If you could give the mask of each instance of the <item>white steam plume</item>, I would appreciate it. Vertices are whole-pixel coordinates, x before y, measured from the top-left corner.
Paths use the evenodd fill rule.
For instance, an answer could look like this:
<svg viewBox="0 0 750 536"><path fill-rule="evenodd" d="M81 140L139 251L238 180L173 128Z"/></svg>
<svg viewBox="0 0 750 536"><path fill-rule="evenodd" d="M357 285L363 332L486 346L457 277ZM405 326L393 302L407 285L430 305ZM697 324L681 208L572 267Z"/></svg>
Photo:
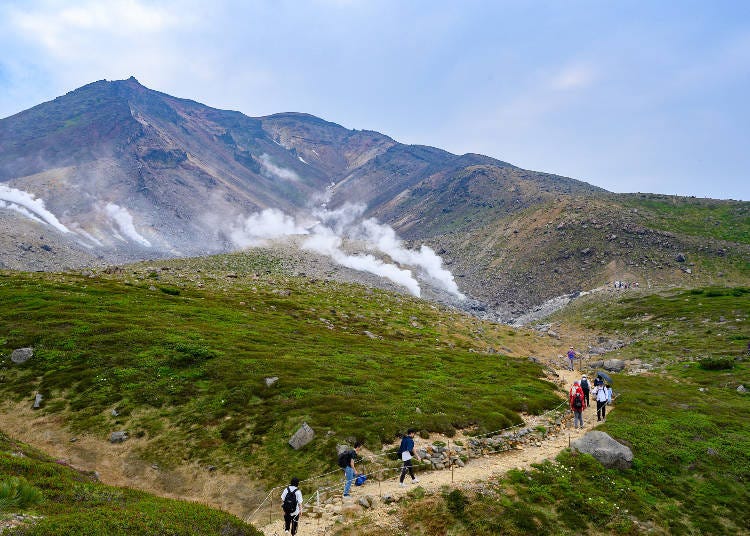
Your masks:
<svg viewBox="0 0 750 536"><path fill-rule="evenodd" d="M125 235L132 240L146 247L151 247L151 243L137 231L134 225L132 216L127 209L111 202L104 207L104 211L111 221L117 225L121 233ZM115 237L120 236L115 232Z"/></svg>
<svg viewBox="0 0 750 536"><path fill-rule="evenodd" d="M359 204L347 204L335 210L318 209L312 214L319 220L314 226L304 226L292 217L276 209L267 209L244 218L238 218L228 231L230 239L239 247L249 247L261 245L264 240L293 235L306 235L310 236L302 243L302 248L328 256L339 264L356 270L368 272L388 279L399 285L406 287L413 295L421 296L420 286L413 272L402 267L409 266L416 268L418 275L461 299L465 297L459 290L450 271L443 267L441 258L430 248L424 245L418 250L408 250L391 227L379 223L373 219L362 220L366 206ZM348 255L341 247L344 239L363 241L366 248L384 253L401 266L383 261L369 254Z"/></svg>
<svg viewBox="0 0 750 536"><path fill-rule="evenodd" d="M370 255L350 255L341 250L342 238L334 233L331 229L322 225L318 225L313 228L313 234L303 243L302 248L316 252L330 257L339 264L356 270L368 272L390 280L399 285L406 287L410 293L418 297L421 293L420 286L409 270L401 269L394 265L386 263Z"/></svg>
<svg viewBox="0 0 750 536"><path fill-rule="evenodd" d="M0 201L4 201L2 208L8 208L17 211L25 216L37 221L41 221L55 228L63 233L70 233L71 231L57 219L57 217L46 209L43 199L37 199L34 195L24 191L9 187L4 184L0 184Z"/></svg>
<svg viewBox="0 0 750 536"><path fill-rule="evenodd" d="M443 261L429 246L421 245L419 251L410 250L404 247L402 242L396 235L395 231L389 226L381 224L373 219L367 219L361 224L366 236L366 241L375 245L378 250L388 255L395 261L404 265L414 266L423 271L425 275L440 287L461 299L466 298L459 290L451 272L442 267Z"/></svg>
<svg viewBox="0 0 750 536"><path fill-rule="evenodd" d="M297 224L294 218L277 209L266 209L261 212L253 214L245 218L238 218L237 223L228 229L230 238L238 247L249 247L261 245L267 239L272 239L284 236L306 234L310 233L307 229Z"/></svg>
<svg viewBox="0 0 750 536"><path fill-rule="evenodd" d="M264 153L258 157L267 177L270 175L286 180L299 181L299 176L292 170L275 165L268 154Z"/></svg>

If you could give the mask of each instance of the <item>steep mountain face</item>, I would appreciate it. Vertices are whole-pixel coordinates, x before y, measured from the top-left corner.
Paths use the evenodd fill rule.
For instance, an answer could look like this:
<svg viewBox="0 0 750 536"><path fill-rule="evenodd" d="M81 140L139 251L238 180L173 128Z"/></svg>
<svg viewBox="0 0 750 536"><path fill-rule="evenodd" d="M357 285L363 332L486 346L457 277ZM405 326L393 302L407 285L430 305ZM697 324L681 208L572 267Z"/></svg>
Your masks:
<svg viewBox="0 0 750 536"><path fill-rule="evenodd" d="M461 291L483 302L472 306L509 311L526 309L559 294L593 286L624 275L646 279L661 266L670 266L671 273L684 274L673 257L676 249L703 255L700 224L689 236L681 231L660 242L647 242L640 233L631 241L622 229L649 228L649 218L624 215L624 199L570 178L530 171L478 154L457 155L432 147L401 144L378 132L350 130L307 114L287 113L255 118L152 91L132 78L120 81L99 81L0 121L0 267L50 270L79 265L179 255L201 255L235 249L248 243L238 238L250 227L262 225L246 217L269 207L314 223L313 207L336 209L355 202L366 207L362 217L376 217L416 245L428 242L456 274ZM714 273L743 274L743 266L725 266L732 255L746 253L747 240L728 240L718 261L706 264ZM746 226L746 204L740 203L735 220ZM639 247L614 247L624 240Z"/></svg>

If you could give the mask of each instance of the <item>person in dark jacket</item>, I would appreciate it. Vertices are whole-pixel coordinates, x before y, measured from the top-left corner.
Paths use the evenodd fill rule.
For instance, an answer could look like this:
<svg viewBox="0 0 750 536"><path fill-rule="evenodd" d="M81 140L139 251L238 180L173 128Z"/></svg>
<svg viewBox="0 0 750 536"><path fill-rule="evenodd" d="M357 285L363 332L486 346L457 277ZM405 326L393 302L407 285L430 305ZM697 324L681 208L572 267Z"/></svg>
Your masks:
<svg viewBox="0 0 750 536"><path fill-rule="evenodd" d="M580 384L582 390L584 394L586 405L587 407L590 406L590 401L589 397L590 393L590 386L586 375L584 374L582 377Z"/></svg>
<svg viewBox="0 0 750 536"><path fill-rule="evenodd" d="M414 449L414 436L417 431L411 427L403 437L399 448L398 453L403 463L402 470L400 476L400 486L405 487L404 480L407 472L410 474L413 484L419 482L414 473L413 469L412 460L415 456ZM421 458L417 457L418 461Z"/></svg>

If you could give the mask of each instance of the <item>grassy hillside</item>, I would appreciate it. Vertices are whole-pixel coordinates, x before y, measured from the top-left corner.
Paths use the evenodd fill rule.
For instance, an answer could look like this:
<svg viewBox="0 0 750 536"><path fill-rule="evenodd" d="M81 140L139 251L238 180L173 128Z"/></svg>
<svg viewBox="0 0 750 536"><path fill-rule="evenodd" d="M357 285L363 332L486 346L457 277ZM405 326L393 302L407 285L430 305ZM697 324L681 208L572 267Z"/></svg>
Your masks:
<svg viewBox="0 0 750 536"><path fill-rule="evenodd" d="M621 393L607 421L598 427L632 448L635 457L632 469L626 471L606 470L590 456L564 452L554 461L539 465L530 471L513 471L505 477L475 490L456 490L410 502L401 510L410 534L645 534L749 534L750 517L750 396L735 390L740 385L750 386L750 365L746 351L750 310L750 294L746 288L707 289L689 291L675 290L668 294L631 297L596 306L582 302L566 322L570 329L580 320L587 330L609 334L638 329L639 342L623 351L623 357L638 357L664 364L656 373L636 376L616 375L615 388ZM681 327L677 339L670 333ZM703 360L685 360L686 354Z"/></svg>
<svg viewBox="0 0 750 536"><path fill-rule="evenodd" d="M185 462L198 462L249 473L251 478L273 482L286 481L291 471L303 478L335 465L335 445L360 438L376 449L408 426L451 434L455 427L475 426L486 431L520 422L519 411L539 413L559 403L552 385L540 379L540 367L530 362L482 352L489 349L513 354L512 348L528 347L537 336L487 324L418 300L352 285L283 276L274 258L234 255L208 261L179 261L152 267L132 267L126 273L95 276L7 273L0 274L0 306L5 313L0 335L2 397L30 402L37 391L45 395L43 413L59 415L73 432L90 432L104 440L111 431L124 429L146 442L139 456L167 468ZM297 453L285 444L304 420L316 431L316 441ZM8 357L13 348L34 346L36 356L22 365L13 365ZM275 386L267 387L265 377L280 377ZM224 271L210 271L218 263Z"/></svg>
<svg viewBox="0 0 750 536"><path fill-rule="evenodd" d="M229 514L198 504L160 498L134 490L109 486L97 482L94 475L80 472L59 463L36 450L11 439L0 431L0 527L4 527L11 514L23 513L29 516L26 522L14 528L0 529L3 534L17 536L72 536L95 535L122 536L136 534L159 534L179 536L219 535L224 536L248 536L261 534L258 530ZM8 494L3 492L11 485L21 493Z"/></svg>

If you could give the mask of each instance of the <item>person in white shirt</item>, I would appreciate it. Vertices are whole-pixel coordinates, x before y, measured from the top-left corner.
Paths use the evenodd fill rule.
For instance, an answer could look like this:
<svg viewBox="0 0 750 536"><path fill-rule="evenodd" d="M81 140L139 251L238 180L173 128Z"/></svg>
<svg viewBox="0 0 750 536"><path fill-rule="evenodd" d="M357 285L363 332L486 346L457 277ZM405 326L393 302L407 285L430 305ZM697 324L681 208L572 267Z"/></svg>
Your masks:
<svg viewBox="0 0 750 536"><path fill-rule="evenodd" d="M597 421L606 420L606 407L608 400L608 393L606 387L603 385L598 386L596 391L597 413Z"/></svg>
<svg viewBox="0 0 750 536"><path fill-rule="evenodd" d="M296 535L303 498L301 492L298 487L299 479L295 477L291 479L290 484L281 494L282 508L284 512L285 534Z"/></svg>

